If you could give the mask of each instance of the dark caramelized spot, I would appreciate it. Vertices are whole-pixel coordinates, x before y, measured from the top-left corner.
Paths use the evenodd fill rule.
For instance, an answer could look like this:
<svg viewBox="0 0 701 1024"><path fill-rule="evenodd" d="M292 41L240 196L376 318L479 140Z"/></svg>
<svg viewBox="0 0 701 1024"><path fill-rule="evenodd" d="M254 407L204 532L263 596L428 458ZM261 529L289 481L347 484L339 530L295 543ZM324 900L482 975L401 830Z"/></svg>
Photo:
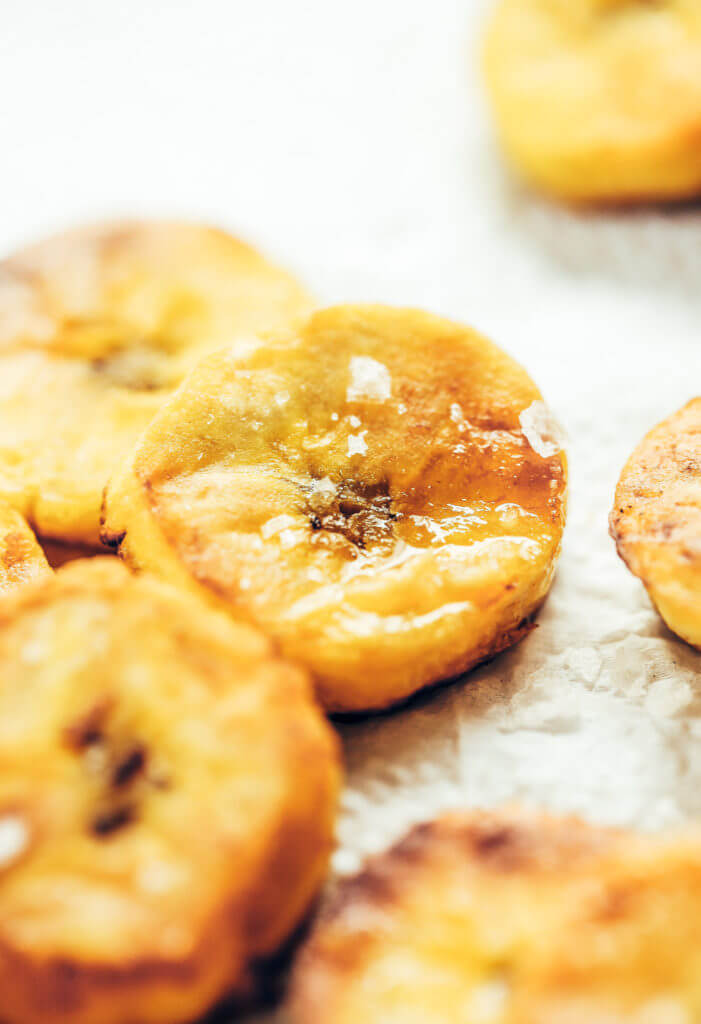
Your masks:
<svg viewBox="0 0 701 1024"><path fill-rule="evenodd" d="M119 549L126 535L126 529L115 533L103 529L101 533L101 540L104 545L116 551Z"/></svg>
<svg viewBox="0 0 701 1024"><path fill-rule="evenodd" d="M103 729L111 707L111 701L105 700L98 703L85 714L76 720L64 729L64 739L68 747L76 752L81 752L101 741L103 736Z"/></svg>
<svg viewBox="0 0 701 1024"><path fill-rule="evenodd" d="M340 482L333 489L313 489L308 498L310 524L312 529L318 536L317 542L328 543L333 535L357 548L365 549L371 546L391 546L394 538L394 524L399 515L392 509L392 501L386 481L371 486L361 481L353 480Z"/></svg>
<svg viewBox="0 0 701 1024"><path fill-rule="evenodd" d="M135 817L135 812L133 807L129 806L120 806L122 807L109 808L97 814L92 822L92 832L99 837L107 837L120 830L131 823Z"/></svg>
<svg viewBox="0 0 701 1024"><path fill-rule="evenodd" d="M506 847L515 840L513 830L506 827L499 827L491 831L487 831L480 834L475 837L474 843L476 851L481 854L486 854L493 853Z"/></svg>
<svg viewBox="0 0 701 1024"><path fill-rule="evenodd" d="M113 787L121 787L129 783L139 774L143 771L146 763L146 753L144 749L141 745L136 745L124 755L116 760L112 772L112 778L111 782Z"/></svg>

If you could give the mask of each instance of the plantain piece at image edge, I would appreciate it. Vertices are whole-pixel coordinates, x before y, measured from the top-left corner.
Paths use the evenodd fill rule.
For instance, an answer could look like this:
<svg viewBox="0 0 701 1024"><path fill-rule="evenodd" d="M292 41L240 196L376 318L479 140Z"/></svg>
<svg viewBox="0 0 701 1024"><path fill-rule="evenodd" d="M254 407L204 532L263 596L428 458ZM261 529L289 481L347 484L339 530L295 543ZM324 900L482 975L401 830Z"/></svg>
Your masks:
<svg viewBox="0 0 701 1024"><path fill-rule="evenodd" d="M4 597L0 604L0 1010L3 1024L181 1024L198 1018L223 997L248 991L252 964L276 952L302 920L324 878L332 843L339 774L337 740L315 703L305 674L275 657L266 638L148 575L134 576L113 557L75 562Z"/></svg>
<svg viewBox="0 0 701 1024"><path fill-rule="evenodd" d="M124 221L75 229L22 250L0 264L0 499L17 509L41 536L69 544L99 546L100 505L106 481L127 455L146 425L197 359L223 344L236 343L245 349L260 328L283 326L313 308L311 300L294 278L227 233L199 225L175 222Z"/></svg>
<svg viewBox="0 0 701 1024"><path fill-rule="evenodd" d="M14 591L18 587L37 579L49 576L52 570L45 554L27 523L17 511L10 507L0 503L0 595Z"/></svg>
<svg viewBox="0 0 701 1024"><path fill-rule="evenodd" d="M542 191L567 202L590 204L617 204L688 200L701 194L701 7L696 0L666 0L660 4L643 0L498 0L489 20L484 49L484 71L500 143L510 163L524 179Z"/></svg>
<svg viewBox="0 0 701 1024"><path fill-rule="evenodd" d="M698 828L666 836L647 836L589 825L573 817L558 818L516 807L490 811L450 814L415 828L387 852L370 859L362 873L341 880L313 928L294 965L288 1002L290 1024L447 1024L593 1024L691 1024L701 1019L701 834Z"/></svg>
<svg viewBox="0 0 701 1024"><path fill-rule="evenodd" d="M610 518L610 530L620 556L632 573L641 579L658 611L670 630L694 647L701 649L701 398L695 398L648 433L632 454L621 473Z"/></svg>

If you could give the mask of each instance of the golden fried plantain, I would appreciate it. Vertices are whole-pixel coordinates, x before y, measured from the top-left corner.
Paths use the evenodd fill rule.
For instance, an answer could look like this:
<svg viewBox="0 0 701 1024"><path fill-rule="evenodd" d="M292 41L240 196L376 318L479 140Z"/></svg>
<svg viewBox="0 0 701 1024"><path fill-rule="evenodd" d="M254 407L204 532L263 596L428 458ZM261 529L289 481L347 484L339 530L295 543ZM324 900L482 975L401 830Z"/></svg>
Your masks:
<svg viewBox="0 0 701 1024"><path fill-rule="evenodd" d="M465 671L521 638L551 584L564 521L565 459L550 430L541 395L525 372L498 348L466 327L417 311L375 306L344 306L318 312L296 333L275 334L246 358L225 350L202 362L143 435L127 465L107 489L104 537L135 567L151 569L262 626L288 656L312 669L324 707L337 712L388 707L427 685Z"/></svg>
<svg viewBox="0 0 701 1024"><path fill-rule="evenodd" d="M593 202L625 202L689 198L701 193L701 4L696 0L500 0L492 17L486 40L485 63L487 81L503 147L514 166L533 184L566 200Z"/></svg>
<svg viewBox="0 0 701 1024"><path fill-rule="evenodd" d="M175 1024L195 1019L224 994L245 988L251 960L274 952L304 914L324 874L331 843L338 774L336 744L301 671L273 657L267 639L149 576L134 577L114 558L79 561L3 600L0 610L0 1016L4 1024Z"/></svg>
<svg viewBox="0 0 701 1024"><path fill-rule="evenodd" d="M290 998L293 1024L489 1024L694 1024L701 1019L701 832L651 838L591 827L575 819L556 819L515 810L447 816L415 829L388 853L373 860L359 876L342 882L302 951L293 975Z"/></svg>
<svg viewBox="0 0 701 1024"><path fill-rule="evenodd" d="M17 586L38 578L50 575L51 569L44 553L31 530L21 516L13 509L0 503L0 594L13 589Z"/></svg>
<svg viewBox="0 0 701 1024"><path fill-rule="evenodd" d="M701 648L701 398L697 398L649 432L625 465L616 489L614 506L610 516L610 530L619 554L630 570L643 581L654 604L670 629L690 644Z"/></svg>
<svg viewBox="0 0 701 1024"><path fill-rule="evenodd" d="M178 223L126 222L73 231L26 249L0 265L0 496L24 514L40 534L68 542L99 544L99 508L106 479L127 454L161 403L201 354L236 340L246 345L257 328L278 326L311 308L309 298L288 274L272 266L256 252L220 230Z"/></svg>

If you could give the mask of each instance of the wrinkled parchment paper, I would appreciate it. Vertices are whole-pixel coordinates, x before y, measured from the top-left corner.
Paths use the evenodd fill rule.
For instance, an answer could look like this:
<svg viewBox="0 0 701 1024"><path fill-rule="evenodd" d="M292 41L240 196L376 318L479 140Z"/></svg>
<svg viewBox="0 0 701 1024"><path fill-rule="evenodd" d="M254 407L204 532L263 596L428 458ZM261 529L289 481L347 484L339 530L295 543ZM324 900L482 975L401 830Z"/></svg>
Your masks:
<svg viewBox="0 0 701 1024"><path fill-rule="evenodd" d="M530 370L568 436L571 482L569 521L556 585L533 633L519 646L468 677L387 716L341 726L348 775L338 828L337 872L353 871L367 853L383 848L414 822L451 806L479 807L516 799L555 811L574 811L593 821L657 830L701 816L701 656L667 633L640 586L619 561L607 532L607 518L619 469L644 432L701 390L701 209L578 214L531 196L503 172L486 114L475 53L486 2L471 0L358 0L354 3L202 0L197 4L125 0L115 20L106 7L79 0L69 10L30 0L14 8L0 47L0 84L10 96L22 81L22 102L8 105L4 137L19 140L3 154L2 241L7 247L58 226L107 213L184 214L220 222L250 238L299 272L323 302L369 300L420 306L470 323L491 336ZM32 65L44 73L26 77L27 48L17 41L31 40Z"/></svg>

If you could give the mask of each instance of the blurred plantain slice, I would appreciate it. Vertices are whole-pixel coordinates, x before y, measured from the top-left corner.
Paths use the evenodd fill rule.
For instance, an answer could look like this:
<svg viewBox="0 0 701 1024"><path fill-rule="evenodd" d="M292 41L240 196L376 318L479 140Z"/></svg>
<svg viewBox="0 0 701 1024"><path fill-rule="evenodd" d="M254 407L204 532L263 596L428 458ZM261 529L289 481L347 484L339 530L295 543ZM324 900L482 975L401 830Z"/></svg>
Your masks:
<svg viewBox="0 0 701 1024"><path fill-rule="evenodd" d="M113 469L123 460L150 419L193 363L204 353L234 341L245 346L258 328L279 326L312 307L308 296L288 274L266 262L258 253L222 231L184 223L122 222L75 230L26 249L0 265L0 498L15 506L42 535L66 542L99 544L99 513L103 489Z"/></svg>
<svg viewBox="0 0 701 1024"><path fill-rule="evenodd" d="M571 818L556 819L515 809L496 812L450 815L417 828L385 855L372 859L360 875L342 881L301 952L293 975L290 998L292 1024L448 1024L691 1024L701 1019L701 831L654 838L596 828Z"/></svg>
<svg viewBox="0 0 701 1024"><path fill-rule="evenodd" d="M78 561L4 599L0 607L0 983L2 1024L175 1024L195 1019L224 994L244 990L251 961L274 952L303 916L324 874L330 848L338 775L336 743L301 671L273 657L269 643L259 633L203 606L161 581L133 575L115 558Z"/></svg>
<svg viewBox="0 0 701 1024"><path fill-rule="evenodd" d="M12 508L0 502L0 595L30 581L50 575L52 570L41 547L24 519Z"/></svg>
<svg viewBox="0 0 701 1024"><path fill-rule="evenodd" d="M461 673L523 637L551 582L563 527L567 466L537 389L526 373L497 347L468 328L418 311L376 306L342 306L318 312L298 331L271 335L248 357L224 350L201 363L144 434L130 460L107 490L104 538L136 568L149 568L226 606L234 615L255 622L276 640L286 655L311 669L324 707L339 712L384 708L437 681Z"/></svg>
<svg viewBox="0 0 701 1024"><path fill-rule="evenodd" d="M690 198L701 192L701 4L692 0L499 0L488 29L485 57L486 76L501 142L512 164L534 185L565 200L589 202L628 202Z"/></svg>
<svg viewBox="0 0 701 1024"><path fill-rule="evenodd" d="M661 616L672 631L692 645L701 648L701 398L696 398L651 431L643 440L626 463L618 483L610 519L610 530L619 554L630 570L641 579Z"/></svg>

